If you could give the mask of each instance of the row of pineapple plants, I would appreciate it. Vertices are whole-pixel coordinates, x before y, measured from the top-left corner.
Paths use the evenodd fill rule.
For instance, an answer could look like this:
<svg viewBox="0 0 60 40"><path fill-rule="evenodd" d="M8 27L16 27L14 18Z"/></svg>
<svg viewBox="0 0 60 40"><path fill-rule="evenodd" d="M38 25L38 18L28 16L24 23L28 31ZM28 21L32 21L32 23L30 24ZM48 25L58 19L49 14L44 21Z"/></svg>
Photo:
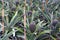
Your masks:
<svg viewBox="0 0 60 40"><path fill-rule="evenodd" d="M60 24L60 2L59 4L60 0L3 0L3 3L2 0L0 0L0 40L60 40L60 26L59 28ZM2 17L2 13L4 12L4 15ZM26 22L24 25L24 20ZM3 21L4 25L2 23ZM4 8L4 11L3 10ZM27 19L24 19L25 18Z"/></svg>

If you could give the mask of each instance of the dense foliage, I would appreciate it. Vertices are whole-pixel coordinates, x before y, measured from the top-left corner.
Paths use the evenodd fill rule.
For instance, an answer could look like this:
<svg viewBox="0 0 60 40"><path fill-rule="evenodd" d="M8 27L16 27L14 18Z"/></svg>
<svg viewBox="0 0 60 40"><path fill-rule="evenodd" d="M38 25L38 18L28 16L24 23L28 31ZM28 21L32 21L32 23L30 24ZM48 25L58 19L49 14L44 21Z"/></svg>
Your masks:
<svg viewBox="0 0 60 40"><path fill-rule="evenodd" d="M1 15L3 14L1 13L2 9L2 1L0 0L0 40L10 40L8 39L15 40L24 40L24 29L26 29L26 35L27 38L25 39L30 40L60 40L60 0L48 0L47 4L46 1L47 0L32 0L32 4L31 6L31 2L30 4L31 0L26 0L26 14L25 14L27 18L26 19L26 28L24 26L24 0L4 0L4 18L3 20ZM1 29L3 25L2 25L1 21L4 21L4 32L3 34ZM15 33L15 37L14 35Z"/></svg>

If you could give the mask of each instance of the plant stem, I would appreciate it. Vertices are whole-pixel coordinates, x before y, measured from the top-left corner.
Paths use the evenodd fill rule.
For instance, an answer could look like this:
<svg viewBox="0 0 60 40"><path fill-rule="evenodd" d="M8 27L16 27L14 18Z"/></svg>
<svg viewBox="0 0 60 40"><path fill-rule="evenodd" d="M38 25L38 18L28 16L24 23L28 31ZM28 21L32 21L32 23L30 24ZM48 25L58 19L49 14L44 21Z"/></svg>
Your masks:
<svg viewBox="0 0 60 40"><path fill-rule="evenodd" d="M9 23L8 16L7 14L6 18L7 24Z"/></svg>
<svg viewBox="0 0 60 40"><path fill-rule="evenodd" d="M46 4L48 4L48 0L46 0Z"/></svg>
<svg viewBox="0 0 60 40"><path fill-rule="evenodd" d="M43 0L42 5L42 11L44 11L44 0Z"/></svg>
<svg viewBox="0 0 60 40"><path fill-rule="evenodd" d="M32 6L32 0L30 0L30 6Z"/></svg>
<svg viewBox="0 0 60 40"><path fill-rule="evenodd" d="M2 0L2 26L3 24L2 28L3 34L4 32L4 20L3 22L4 16L4 1Z"/></svg>
<svg viewBox="0 0 60 40"><path fill-rule="evenodd" d="M26 40L26 28L25 30L26 26L26 13L25 15L26 9L26 0L24 0L24 5L25 3L24 8L24 40Z"/></svg>

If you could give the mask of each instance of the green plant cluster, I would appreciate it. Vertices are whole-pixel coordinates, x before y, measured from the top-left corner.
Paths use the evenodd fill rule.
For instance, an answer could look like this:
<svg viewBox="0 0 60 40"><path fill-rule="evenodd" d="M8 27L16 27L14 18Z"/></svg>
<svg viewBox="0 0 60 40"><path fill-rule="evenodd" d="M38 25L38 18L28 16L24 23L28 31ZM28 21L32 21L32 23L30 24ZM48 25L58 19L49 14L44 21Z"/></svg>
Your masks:
<svg viewBox="0 0 60 40"><path fill-rule="evenodd" d="M46 4L46 0L32 0L32 5L30 4L30 0L26 0L26 13L25 11L26 15L25 13L26 17L26 28L24 26L24 0L4 0L4 19L2 19L2 15L1 17L2 13L1 14L2 9L2 1L0 0L0 40L11 40L9 39L14 40L24 40L24 29L26 29L26 36L26 40L60 40L60 0L48 0L48 4ZM4 21L4 32L3 34L1 29L2 27L3 26L1 22L3 20ZM44 10L41 9L44 7ZM41 5L45 4L44 5L44 6ZM15 33L15 37L14 35Z"/></svg>

